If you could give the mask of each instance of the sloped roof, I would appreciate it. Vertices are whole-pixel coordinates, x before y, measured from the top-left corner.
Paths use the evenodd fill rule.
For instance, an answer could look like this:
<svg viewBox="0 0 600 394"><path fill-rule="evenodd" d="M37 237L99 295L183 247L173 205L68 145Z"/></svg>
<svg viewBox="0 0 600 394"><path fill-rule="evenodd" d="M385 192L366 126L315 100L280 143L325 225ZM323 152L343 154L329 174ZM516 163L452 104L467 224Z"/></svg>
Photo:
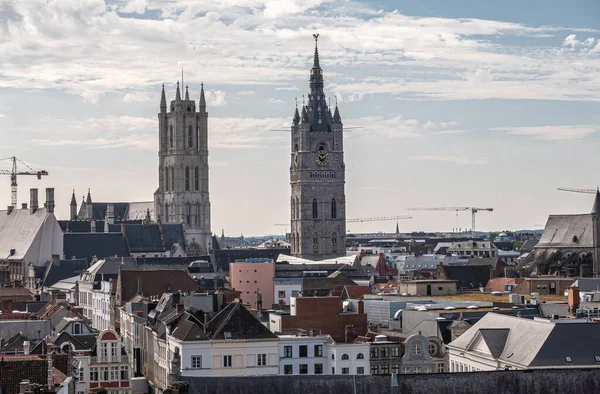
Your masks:
<svg viewBox="0 0 600 394"><path fill-rule="evenodd" d="M0 210L0 256L5 257L9 260L22 260L42 227L48 215L45 208L39 208L31 215L29 209L15 209L8 215L6 210ZM16 250L14 254L10 255L12 249Z"/></svg>
<svg viewBox="0 0 600 394"><path fill-rule="evenodd" d="M206 332L210 339L277 339L278 337L274 334L264 325L258 320L239 302L233 302L229 304L212 319L207 324ZM227 337L224 335L228 332Z"/></svg>
<svg viewBox="0 0 600 394"><path fill-rule="evenodd" d="M130 252L134 253L145 252L162 252L165 250L159 225L154 223L150 224L128 224L124 225L125 235Z"/></svg>
<svg viewBox="0 0 600 394"><path fill-rule="evenodd" d="M364 295L369 294L373 294L373 292L371 288L367 286L349 285L345 285L344 288L345 293L349 299L359 299L363 298Z"/></svg>
<svg viewBox="0 0 600 394"><path fill-rule="evenodd" d="M564 247L593 248L592 219L592 214L579 214L577 215L549 215L543 234L535 248L545 248L552 247L557 248ZM573 238L576 236L576 240Z"/></svg>
<svg viewBox="0 0 600 394"><path fill-rule="evenodd" d="M155 221L154 208L154 201L149 201L147 202L132 202L128 203L127 210L125 214L125 220L131 221L136 220L145 220L148 210L150 213L150 218Z"/></svg>
<svg viewBox="0 0 600 394"><path fill-rule="evenodd" d="M492 278L486 283L485 287L490 289L491 292L504 292L506 284L514 284L516 285L523 282L525 278Z"/></svg>
<svg viewBox="0 0 600 394"><path fill-rule="evenodd" d="M469 258L467 264L468 265L484 265L492 267L494 269L496 269L498 264L502 261L502 262L506 264L501 258L497 257L484 257L480 258Z"/></svg>
<svg viewBox="0 0 600 394"><path fill-rule="evenodd" d="M486 265L466 265L464 266L441 266L446 273L446 279L453 280L457 280L457 288L476 288L485 286L488 282L490 278L490 268Z"/></svg>
<svg viewBox="0 0 600 394"><path fill-rule="evenodd" d="M302 281L302 290L303 296L328 296L336 285L355 285L355 283L341 272L337 271L327 278L319 277L305 277Z"/></svg>
<svg viewBox="0 0 600 394"><path fill-rule="evenodd" d="M79 259L61 260L57 262L52 261L48 262L42 279L41 286L44 287L49 287L64 279L70 278L78 275L89 267L88 260L85 258Z"/></svg>
<svg viewBox="0 0 600 394"><path fill-rule="evenodd" d="M173 328L171 334L173 337L182 341L186 341L207 340L208 336L204 333L202 325L193 315L188 312L184 312L179 318Z"/></svg>
<svg viewBox="0 0 600 394"><path fill-rule="evenodd" d="M502 353L504 349L510 330L505 328L481 328L479 331L482 337L491 353L494 358L498 358Z"/></svg>
<svg viewBox="0 0 600 394"><path fill-rule="evenodd" d="M33 295L27 288L21 287L0 287L0 298L7 299L13 297L13 301L22 300L33 299Z"/></svg>
<svg viewBox="0 0 600 394"><path fill-rule="evenodd" d="M541 303L538 305L541 317L552 317L557 314L559 317L565 317L569 316L569 308L567 303L557 303L551 302L553 303Z"/></svg>
<svg viewBox="0 0 600 394"><path fill-rule="evenodd" d="M119 257L128 257L129 253L125 239L121 233L64 233L64 253L66 258L69 259L73 257L78 258L85 258L91 262L95 256L99 259L116 256Z"/></svg>
<svg viewBox="0 0 600 394"><path fill-rule="evenodd" d="M196 282L186 271L169 269L159 270L134 270L122 269L119 276L121 293L121 305L132 299L137 294L138 286L138 278L141 278L142 295L146 297L153 296L160 296L164 293L179 291L184 292L195 290L198 286Z"/></svg>
<svg viewBox="0 0 600 394"><path fill-rule="evenodd" d="M8 353L17 351L22 352L23 350L23 343L26 341L30 341L30 338L29 338L21 332L19 332L7 340L4 345L0 350L1 353Z"/></svg>

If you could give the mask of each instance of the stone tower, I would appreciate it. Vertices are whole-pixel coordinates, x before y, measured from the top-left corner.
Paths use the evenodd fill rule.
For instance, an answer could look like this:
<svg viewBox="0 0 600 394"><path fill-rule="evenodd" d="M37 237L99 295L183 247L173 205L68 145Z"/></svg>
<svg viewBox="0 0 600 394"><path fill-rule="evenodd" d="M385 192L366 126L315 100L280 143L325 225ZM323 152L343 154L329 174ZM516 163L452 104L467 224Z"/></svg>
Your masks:
<svg viewBox="0 0 600 394"><path fill-rule="evenodd" d="M315 49L313 66L310 72L310 88L306 104L303 99L301 114L296 107L291 127L291 163L290 172L291 194L291 255L314 260L321 260L345 255L346 212L345 201L345 169L343 153L343 127L337 103L333 115L325 96L322 70L320 66L318 48L318 34L315 34Z"/></svg>
<svg viewBox="0 0 600 394"><path fill-rule="evenodd" d="M600 277L600 191L597 190L593 206L591 213L592 217L592 223L593 245L593 277L596 278Z"/></svg>
<svg viewBox="0 0 600 394"><path fill-rule="evenodd" d="M164 223L182 223L185 229L187 254L191 256L205 254L210 249L211 233L208 155L208 132L206 104L203 86L202 84L197 112L195 100L190 100L187 85L185 89L185 98L181 97L179 82L177 82L176 96L168 108L163 84L161 96L159 119L159 185L154 195L154 199L156 218Z"/></svg>

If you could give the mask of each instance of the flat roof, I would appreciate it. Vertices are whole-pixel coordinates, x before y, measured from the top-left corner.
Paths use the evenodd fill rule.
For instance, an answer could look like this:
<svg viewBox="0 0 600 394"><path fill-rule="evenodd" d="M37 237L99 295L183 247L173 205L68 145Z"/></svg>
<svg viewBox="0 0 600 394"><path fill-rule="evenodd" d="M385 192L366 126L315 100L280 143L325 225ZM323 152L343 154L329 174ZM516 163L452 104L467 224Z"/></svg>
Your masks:
<svg viewBox="0 0 600 394"><path fill-rule="evenodd" d="M430 280L422 279L421 280L417 280L401 281L400 284L405 283L455 283L459 281L457 280L452 280L434 279Z"/></svg>

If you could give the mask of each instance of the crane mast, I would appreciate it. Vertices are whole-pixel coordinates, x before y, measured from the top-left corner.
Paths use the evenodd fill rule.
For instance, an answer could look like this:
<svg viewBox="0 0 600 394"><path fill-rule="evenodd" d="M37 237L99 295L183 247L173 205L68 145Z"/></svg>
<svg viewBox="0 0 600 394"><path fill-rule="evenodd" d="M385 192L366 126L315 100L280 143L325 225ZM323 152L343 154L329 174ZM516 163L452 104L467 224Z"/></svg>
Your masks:
<svg viewBox="0 0 600 394"><path fill-rule="evenodd" d="M476 224L476 213L480 211L493 211L493 208L464 207L420 207L418 208L410 208L407 210L430 211L453 211L457 212L462 211L470 211L472 216L472 220L471 235L473 237L475 232Z"/></svg>
<svg viewBox="0 0 600 394"><path fill-rule="evenodd" d="M11 183L11 205L15 210L17 207L18 188L17 177L19 175L32 175L37 176L37 180L42 178L40 177L49 175L46 170L35 170L14 156L2 159L0 161L9 160L11 161L11 170L0 170L0 175L9 175ZM18 170L17 163L19 163L26 167L29 170L20 171Z"/></svg>

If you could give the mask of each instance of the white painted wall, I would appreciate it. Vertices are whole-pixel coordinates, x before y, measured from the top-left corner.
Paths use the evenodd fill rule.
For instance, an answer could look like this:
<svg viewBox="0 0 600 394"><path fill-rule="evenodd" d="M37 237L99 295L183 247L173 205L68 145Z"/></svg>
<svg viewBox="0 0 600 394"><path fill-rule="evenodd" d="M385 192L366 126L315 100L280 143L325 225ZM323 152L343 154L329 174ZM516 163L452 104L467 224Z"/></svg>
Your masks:
<svg viewBox="0 0 600 394"><path fill-rule="evenodd" d="M300 365L307 365L307 374L311 375L315 374L315 364L321 364L323 369L322 374L329 374L330 371L327 354L327 336L310 337L280 336L279 349L279 375L285 375L286 366L292 366L292 375L300 375ZM306 346L307 352L307 357L300 357L300 346ZM292 357L286 357L285 349L289 346L292 350ZM315 353L315 346L320 346L321 352L321 356Z"/></svg>
<svg viewBox="0 0 600 394"><path fill-rule="evenodd" d="M370 373L369 351L370 347L369 343L354 343L350 344L340 343L327 343L327 351L329 362L329 373L342 374L344 368L348 368L349 375L360 374L358 368L362 367L365 375ZM343 360L343 355L348 354L348 360ZM361 359L358 358L359 352L364 357Z"/></svg>

